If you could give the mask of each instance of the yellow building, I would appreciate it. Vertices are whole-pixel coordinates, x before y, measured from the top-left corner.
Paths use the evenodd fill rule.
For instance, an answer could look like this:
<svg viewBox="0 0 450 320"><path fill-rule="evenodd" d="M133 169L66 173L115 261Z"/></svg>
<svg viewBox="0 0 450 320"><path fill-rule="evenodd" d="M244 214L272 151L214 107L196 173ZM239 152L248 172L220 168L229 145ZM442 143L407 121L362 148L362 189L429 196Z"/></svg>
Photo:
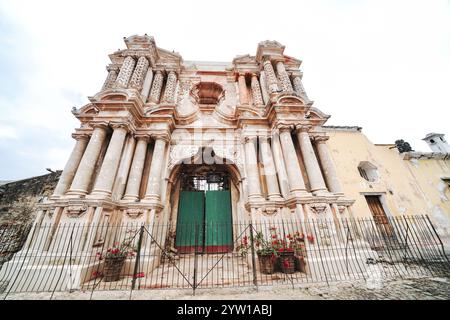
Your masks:
<svg viewBox="0 0 450 320"><path fill-rule="evenodd" d="M352 207L352 213L355 217L377 215L383 212L388 216L413 215L428 215L445 243L449 244L450 226L450 153L444 152L430 152L426 153L410 151L400 153L395 144L373 144L362 132L360 127L344 127L328 126L324 128L330 136L328 143L333 158L336 164L336 169L346 195L356 201ZM445 150L447 145L444 139L440 140L443 149L434 148L430 141L426 137L425 139L433 150Z"/></svg>

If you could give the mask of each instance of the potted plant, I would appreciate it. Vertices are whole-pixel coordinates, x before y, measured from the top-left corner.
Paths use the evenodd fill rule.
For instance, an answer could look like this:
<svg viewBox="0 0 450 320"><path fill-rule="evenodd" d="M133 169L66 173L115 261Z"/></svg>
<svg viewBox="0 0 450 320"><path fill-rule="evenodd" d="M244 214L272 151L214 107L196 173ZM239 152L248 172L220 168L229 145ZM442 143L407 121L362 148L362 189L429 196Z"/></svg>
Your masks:
<svg viewBox="0 0 450 320"><path fill-rule="evenodd" d="M277 251L277 244L279 240L275 239L273 231L276 229L271 228L271 234L272 240L270 241L265 239L263 232L259 231L255 237L255 246L257 250L258 259L261 273L270 274L274 273L275 269L275 264L278 258Z"/></svg>
<svg viewBox="0 0 450 320"><path fill-rule="evenodd" d="M305 238L304 234L299 232L300 231L297 231L291 235L287 235L287 237L289 241L289 247L293 249L294 253L294 256L295 270L302 272L306 272L306 266L305 259L307 256L306 248L305 243Z"/></svg>
<svg viewBox="0 0 450 320"><path fill-rule="evenodd" d="M120 274L123 267L126 259L135 256L136 249L132 246L132 242L133 238L127 238L121 243L115 243L114 246L107 249L105 254L97 253L99 260L104 260L104 266L102 274L104 282L118 281L120 278Z"/></svg>

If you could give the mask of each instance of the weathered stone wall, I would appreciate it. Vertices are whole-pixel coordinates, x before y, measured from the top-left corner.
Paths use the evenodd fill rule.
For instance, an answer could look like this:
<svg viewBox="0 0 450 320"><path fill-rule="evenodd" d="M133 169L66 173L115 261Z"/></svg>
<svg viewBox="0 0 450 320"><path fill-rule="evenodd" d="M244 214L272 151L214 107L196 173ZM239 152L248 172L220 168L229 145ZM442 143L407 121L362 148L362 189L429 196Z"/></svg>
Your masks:
<svg viewBox="0 0 450 320"><path fill-rule="evenodd" d="M27 237L28 233L37 213L37 204L52 194L55 187L61 174L61 170L57 172L0 185L0 266L11 258L13 254L21 249Z"/></svg>
<svg viewBox="0 0 450 320"><path fill-rule="evenodd" d="M0 186L0 224L26 224L33 221L36 215L37 209L37 204L42 201L45 197L49 197L52 193L56 185L61 174L61 170L56 172L45 175L8 183Z"/></svg>

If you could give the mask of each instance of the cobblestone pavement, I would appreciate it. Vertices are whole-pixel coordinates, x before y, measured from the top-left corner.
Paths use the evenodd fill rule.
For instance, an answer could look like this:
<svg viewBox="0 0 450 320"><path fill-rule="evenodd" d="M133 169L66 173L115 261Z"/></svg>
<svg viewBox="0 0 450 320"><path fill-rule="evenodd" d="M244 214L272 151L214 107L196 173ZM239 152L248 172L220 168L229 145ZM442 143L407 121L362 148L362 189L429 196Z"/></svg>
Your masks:
<svg viewBox="0 0 450 320"><path fill-rule="evenodd" d="M356 283L344 285L331 286L328 289L323 287L318 289L314 288L309 290L311 294L318 295L324 299L347 300L450 300L450 280L447 278L419 278L421 279L394 280L386 282L379 288L373 289L369 289L362 283Z"/></svg>
<svg viewBox="0 0 450 320"><path fill-rule="evenodd" d="M76 291L71 293L65 292L55 292L53 296L49 293L20 293L10 294L7 299L44 299L66 300L70 299L85 300L89 299L100 300L108 299L129 300L169 300L173 299L184 300L301 300L450 300L450 278L417 278L415 279L385 281L376 288L371 290L365 281L355 282L343 282L329 286L316 284L305 287L297 287L293 289L288 287L261 287L257 290L250 288L231 288L198 290L194 297L191 290L156 290L126 291L95 291L91 297L91 292Z"/></svg>

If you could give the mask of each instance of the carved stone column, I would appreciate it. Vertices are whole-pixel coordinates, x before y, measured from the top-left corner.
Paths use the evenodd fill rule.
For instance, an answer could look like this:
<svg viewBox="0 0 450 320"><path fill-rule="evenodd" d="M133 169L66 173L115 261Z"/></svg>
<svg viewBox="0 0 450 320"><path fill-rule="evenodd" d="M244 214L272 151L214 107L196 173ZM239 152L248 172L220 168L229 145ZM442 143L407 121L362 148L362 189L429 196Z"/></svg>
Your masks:
<svg viewBox="0 0 450 320"><path fill-rule="evenodd" d="M301 76L297 74L295 74L292 79L294 91L301 96L305 97L308 101L309 100L301 80Z"/></svg>
<svg viewBox="0 0 450 320"><path fill-rule="evenodd" d="M94 172L95 166L99 156L104 142L106 137L108 124L103 122L99 123L93 124L94 128L93 134L85 151L78 167L70 188L67 194L70 195L85 195L91 181L92 176Z"/></svg>
<svg viewBox="0 0 450 320"><path fill-rule="evenodd" d="M124 195L125 190L130 170L136 145L136 141L132 134L128 134L126 138L119 166L114 184L112 195L112 200L117 201L121 200Z"/></svg>
<svg viewBox="0 0 450 320"><path fill-rule="evenodd" d="M262 161L264 165L264 171L266 178L267 183L268 195L269 200L281 200L281 196L280 191L278 184L276 168L275 169L274 161L271 148L267 136L260 136L259 138L261 155L262 157Z"/></svg>
<svg viewBox="0 0 450 320"><path fill-rule="evenodd" d="M102 88L102 90L104 90L112 88L117 78L118 74L118 68L114 67L107 67L108 75L106 79Z"/></svg>
<svg viewBox="0 0 450 320"><path fill-rule="evenodd" d="M278 92L279 90L278 86L278 82L272 65L270 61L266 60L263 64L264 71L266 76L267 86L269 90L269 93Z"/></svg>
<svg viewBox="0 0 450 320"><path fill-rule="evenodd" d="M141 90L149 65L149 62L146 57L140 57L137 62L136 67L129 83L129 87L134 88L138 90Z"/></svg>
<svg viewBox="0 0 450 320"><path fill-rule="evenodd" d="M149 98L150 102L159 103L162 88L164 77L161 70L157 70L153 80L152 88L151 89Z"/></svg>
<svg viewBox="0 0 450 320"><path fill-rule="evenodd" d="M309 135L307 126L297 126L297 136L299 141L300 147L302 154L308 177L311 187L311 191L314 195L318 195L322 193L328 193L320 168L319 164L316 157Z"/></svg>
<svg viewBox="0 0 450 320"><path fill-rule="evenodd" d="M161 99L165 102L169 103L173 103L175 100L175 93L177 81L177 75L174 71L170 71L168 74L163 99Z"/></svg>
<svg viewBox="0 0 450 320"><path fill-rule="evenodd" d="M327 145L326 142L330 137L325 137L319 136L314 138L316 145L319 157L323 170L326 182L331 192L339 195L343 195L343 190L339 180L335 166Z"/></svg>
<svg viewBox="0 0 450 320"><path fill-rule="evenodd" d="M246 83L245 76L244 74L239 74L238 81L239 92L240 104L243 105L249 104L249 100L247 87Z"/></svg>
<svg viewBox="0 0 450 320"><path fill-rule="evenodd" d="M124 200L134 201L139 199L139 194L140 188L143 172L145 160L146 156L149 137L147 136L138 136L137 138L138 140L133 159L131 170L128 179Z"/></svg>
<svg viewBox="0 0 450 320"><path fill-rule="evenodd" d="M281 193L284 198L288 198L290 192L288 178L285 167L283 158L283 154L280 143L279 132L275 132L272 136L272 150L275 164L277 171L278 179Z"/></svg>
<svg viewBox="0 0 450 320"><path fill-rule="evenodd" d="M254 105L264 105L264 104L261 92L260 84L257 76L255 75L257 74L252 74L251 84L253 100Z"/></svg>
<svg viewBox="0 0 450 320"><path fill-rule="evenodd" d="M136 63L133 57L129 56L127 57L126 57L121 68L118 76L117 77L115 85L119 88L126 88L128 85L129 81L131 77Z"/></svg>
<svg viewBox="0 0 450 320"><path fill-rule="evenodd" d="M247 136L244 137L245 151L245 159L246 163L245 164L247 176L248 196L249 199L261 199L262 197L258 166L257 162L256 147L257 136Z"/></svg>
<svg viewBox="0 0 450 320"><path fill-rule="evenodd" d="M166 135L155 135L155 143L149 175L145 197L144 199L150 201L159 202L161 198L161 175L164 158L165 153L166 145L169 139Z"/></svg>
<svg viewBox="0 0 450 320"><path fill-rule="evenodd" d="M295 196L299 196L307 194L299 163L298 159L292 139L291 134L291 126L280 125L278 128L280 132L280 140L281 144L288 177L290 186L291 195Z"/></svg>
<svg viewBox="0 0 450 320"><path fill-rule="evenodd" d="M121 154L124 144L128 129L126 124L119 123L117 124L111 124L114 130L109 144L106 153L98 176L93 190L92 195L99 195L107 197L111 196L115 176L118 169Z"/></svg>
<svg viewBox="0 0 450 320"><path fill-rule="evenodd" d="M153 70L150 68L148 68L146 76L144 81L142 90L141 92L142 98L145 104L147 102L151 87L153 78Z"/></svg>
<svg viewBox="0 0 450 320"><path fill-rule="evenodd" d="M76 143L74 148L66 165L61 175L57 185L54 191L53 196L59 196L64 194L70 186L81 160L89 140L89 136L84 134L73 134L72 136L76 139Z"/></svg>
<svg viewBox="0 0 450 320"><path fill-rule="evenodd" d="M286 71L285 68L284 64L282 61L278 61L276 65L277 69L277 71L282 87L282 91L285 92L292 92L293 90L292 84L291 84L289 76Z"/></svg>
<svg viewBox="0 0 450 320"><path fill-rule="evenodd" d="M267 85L266 76L264 71L261 71L260 74L260 85L264 104L267 104L269 101L270 100L269 95L267 91L268 86Z"/></svg>

